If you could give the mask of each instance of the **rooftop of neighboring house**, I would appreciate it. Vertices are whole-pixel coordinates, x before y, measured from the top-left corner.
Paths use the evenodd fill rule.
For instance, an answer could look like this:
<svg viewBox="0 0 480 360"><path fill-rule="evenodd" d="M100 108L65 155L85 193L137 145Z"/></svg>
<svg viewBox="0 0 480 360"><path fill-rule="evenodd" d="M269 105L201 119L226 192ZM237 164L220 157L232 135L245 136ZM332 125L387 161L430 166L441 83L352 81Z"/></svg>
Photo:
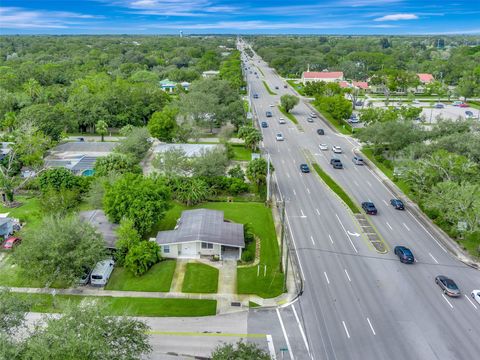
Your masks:
<svg viewBox="0 0 480 360"><path fill-rule="evenodd" d="M422 83L429 83L435 80L432 74L424 73L418 73L417 75L419 79Z"/></svg>
<svg viewBox="0 0 480 360"><path fill-rule="evenodd" d="M340 71L336 71L332 72L328 71L322 71L320 72L303 72L302 77L305 78L326 79L343 79L344 74Z"/></svg>

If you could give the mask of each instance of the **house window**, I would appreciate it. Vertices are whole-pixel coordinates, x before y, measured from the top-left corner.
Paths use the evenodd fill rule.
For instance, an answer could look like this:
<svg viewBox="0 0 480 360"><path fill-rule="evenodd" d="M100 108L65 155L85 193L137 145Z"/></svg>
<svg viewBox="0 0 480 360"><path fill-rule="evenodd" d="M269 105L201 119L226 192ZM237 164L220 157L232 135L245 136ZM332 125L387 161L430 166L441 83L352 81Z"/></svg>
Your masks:
<svg viewBox="0 0 480 360"><path fill-rule="evenodd" d="M202 242L201 244L201 248L204 249L213 249L213 244L211 243Z"/></svg>
<svg viewBox="0 0 480 360"><path fill-rule="evenodd" d="M166 253L170 253L170 250L169 245L164 245L163 248L163 252Z"/></svg>

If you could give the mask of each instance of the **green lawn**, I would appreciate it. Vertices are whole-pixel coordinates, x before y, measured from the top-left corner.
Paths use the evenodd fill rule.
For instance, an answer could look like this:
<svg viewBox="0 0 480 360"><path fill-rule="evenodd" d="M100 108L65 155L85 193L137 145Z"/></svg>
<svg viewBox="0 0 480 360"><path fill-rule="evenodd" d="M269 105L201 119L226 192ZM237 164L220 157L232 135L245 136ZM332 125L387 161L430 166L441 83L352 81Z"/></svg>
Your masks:
<svg viewBox="0 0 480 360"><path fill-rule="evenodd" d="M45 287L45 283L28 277L25 275L21 268L14 264L12 260L8 254L7 256L0 264L0 286L15 287ZM59 283L53 282L55 283L50 284L50 287L57 288L65 288L67 285Z"/></svg>
<svg viewBox="0 0 480 360"><path fill-rule="evenodd" d="M285 111L282 106L278 106L278 108L284 116L285 116L295 124L298 124L298 121L294 115Z"/></svg>
<svg viewBox="0 0 480 360"><path fill-rule="evenodd" d="M240 294L256 294L261 297L268 298L274 297L280 295L283 291L283 286L284 274L279 271L280 254L273 221L271 209L265 207L263 203L251 202L210 202L198 205L194 208L205 208L225 211L225 219L244 224L250 223L255 234L259 237L261 242L260 265L263 269L266 264L267 268L266 276L263 276L263 271L257 278L257 266L237 268L237 292ZM174 228L176 221L180 216L181 212L187 208L180 204L174 202L172 207L166 214L165 218L157 224L156 230L170 230Z"/></svg>
<svg viewBox="0 0 480 360"><path fill-rule="evenodd" d="M40 203L38 197L34 195L17 195L14 200L21 203L21 206L14 208L8 208L0 204L0 213L9 213L9 217L18 218L23 222L30 228L37 226L40 222L42 217L42 213L40 207Z"/></svg>
<svg viewBox="0 0 480 360"><path fill-rule="evenodd" d="M317 173L328 186L340 197L351 210L354 213L361 213L358 207L356 204L344 190L341 186L336 183L317 163L313 163L312 165L314 169L315 169Z"/></svg>
<svg viewBox="0 0 480 360"><path fill-rule="evenodd" d="M189 293L216 293L218 289L218 283L219 269L200 263L187 263L186 271L182 287L182 292Z"/></svg>
<svg viewBox="0 0 480 360"><path fill-rule="evenodd" d="M263 83L267 91L270 95L277 95L277 93L276 93L271 90L266 82L267 81L262 80Z"/></svg>
<svg viewBox="0 0 480 360"><path fill-rule="evenodd" d="M247 148L243 145L234 145L232 146L234 153L234 155L233 160L240 161L249 161L251 160L252 152L251 150Z"/></svg>
<svg viewBox="0 0 480 360"><path fill-rule="evenodd" d="M176 262L175 260L165 260L155 264L145 275L138 277L134 276L132 273L124 268L117 267L113 272L111 277L105 289L110 290L137 291L168 292L170 289L173 276L175 270Z"/></svg>
<svg viewBox="0 0 480 360"><path fill-rule="evenodd" d="M303 86L294 80L287 80L287 83L291 85L301 96L305 95L303 91Z"/></svg>
<svg viewBox="0 0 480 360"><path fill-rule="evenodd" d="M30 311L37 312L61 312L68 304L78 304L83 301L93 301L100 306L104 306L108 314L113 315L140 316L162 317L205 316L216 314L216 300L178 299L147 298L111 297L80 296L72 295L56 295L53 300L52 295L44 294L37 294L15 293L15 296L22 297L31 300L32 306Z"/></svg>

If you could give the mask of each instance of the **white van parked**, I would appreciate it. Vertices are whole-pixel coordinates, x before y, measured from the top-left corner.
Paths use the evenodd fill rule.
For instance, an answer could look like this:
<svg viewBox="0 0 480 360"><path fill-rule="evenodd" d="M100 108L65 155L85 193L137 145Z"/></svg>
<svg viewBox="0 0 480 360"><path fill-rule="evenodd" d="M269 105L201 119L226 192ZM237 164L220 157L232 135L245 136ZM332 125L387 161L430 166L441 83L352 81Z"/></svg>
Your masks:
<svg viewBox="0 0 480 360"><path fill-rule="evenodd" d="M111 259L107 259L97 263L91 274L91 286L105 286L109 279L113 270L115 262Z"/></svg>

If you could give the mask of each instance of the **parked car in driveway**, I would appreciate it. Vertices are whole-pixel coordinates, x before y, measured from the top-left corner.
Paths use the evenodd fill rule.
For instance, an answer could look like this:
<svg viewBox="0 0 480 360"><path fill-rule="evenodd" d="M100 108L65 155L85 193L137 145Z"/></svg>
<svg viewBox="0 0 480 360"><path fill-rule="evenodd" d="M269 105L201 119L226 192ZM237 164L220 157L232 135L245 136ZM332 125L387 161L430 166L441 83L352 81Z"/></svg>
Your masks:
<svg viewBox="0 0 480 360"><path fill-rule="evenodd" d="M310 171L309 166L306 164L301 164L300 167L301 172L304 173L309 173Z"/></svg>
<svg viewBox="0 0 480 360"><path fill-rule="evenodd" d="M362 205L362 208L367 214L372 215L377 215L377 210L373 202L362 202L361 207Z"/></svg>
<svg viewBox="0 0 480 360"><path fill-rule="evenodd" d="M283 141L284 139L284 137L282 133L277 133L276 136L276 140L279 141Z"/></svg>
<svg viewBox="0 0 480 360"><path fill-rule="evenodd" d="M405 209L404 204L401 200L397 199L392 199L391 198L390 203L395 209L399 210L403 210Z"/></svg>
<svg viewBox="0 0 480 360"><path fill-rule="evenodd" d="M262 122L261 123L261 127L264 128L268 128L268 123L264 121Z"/></svg>
<svg viewBox="0 0 480 360"><path fill-rule="evenodd" d="M328 145L323 143L319 145L320 150L324 151L327 150L328 150Z"/></svg>
<svg viewBox="0 0 480 360"><path fill-rule="evenodd" d="M471 297L478 303L480 304L480 290L473 290L471 293Z"/></svg>
<svg viewBox="0 0 480 360"><path fill-rule="evenodd" d="M408 264L412 264L415 260L413 254L409 248L402 246L397 246L394 248L394 252L399 258L400 262Z"/></svg>
<svg viewBox="0 0 480 360"><path fill-rule="evenodd" d="M342 150L340 146L332 146L332 150L334 153L341 154L342 152Z"/></svg>
<svg viewBox="0 0 480 360"><path fill-rule="evenodd" d="M17 246L21 243L21 239L17 237L9 237L3 244L2 248L6 250L12 250L13 248Z"/></svg>
<svg viewBox="0 0 480 360"><path fill-rule="evenodd" d="M330 161L330 163L334 169L343 169L343 165L340 159L336 158L332 158Z"/></svg>
<svg viewBox="0 0 480 360"><path fill-rule="evenodd" d="M325 134L323 129L317 129L317 134L320 135L324 135Z"/></svg>
<svg viewBox="0 0 480 360"><path fill-rule="evenodd" d="M352 162L357 165L364 165L364 161L362 157L358 156L354 156L352 159Z"/></svg>
<svg viewBox="0 0 480 360"><path fill-rule="evenodd" d="M451 279L445 276L441 275L440 275L435 278L436 285L437 284L443 290L444 294L445 294L451 297L457 297L461 295L460 289L458 287L455 282Z"/></svg>

